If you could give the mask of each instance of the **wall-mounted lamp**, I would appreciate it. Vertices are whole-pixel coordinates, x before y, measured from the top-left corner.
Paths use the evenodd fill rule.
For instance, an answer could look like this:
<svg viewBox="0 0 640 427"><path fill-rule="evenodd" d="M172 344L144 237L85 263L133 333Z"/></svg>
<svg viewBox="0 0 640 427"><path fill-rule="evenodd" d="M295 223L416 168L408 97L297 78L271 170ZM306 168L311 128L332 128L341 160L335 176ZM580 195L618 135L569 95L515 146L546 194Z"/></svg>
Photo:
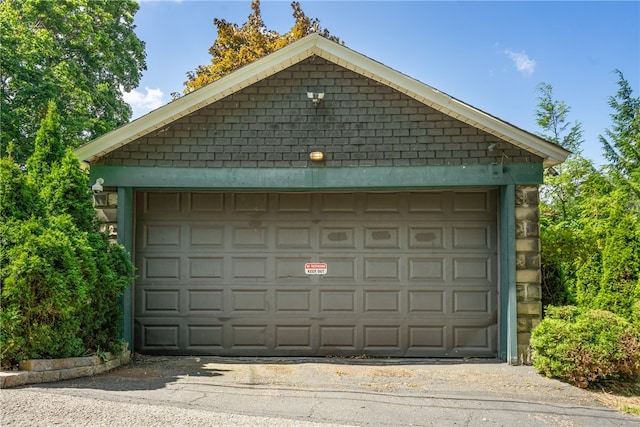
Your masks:
<svg viewBox="0 0 640 427"><path fill-rule="evenodd" d="M324 153L321 151L312 151L309 156L310 160L315 162L319 162L324 160Z"/></svg>
<svg viewBox="0 0 640 427"><path fill-rule="evenodd" d="M92 185L92 190L94 193L98 193L103 191L104 178L98 178L95 183L95 184Z"/></svg>
<svg viewBox="0 0 640 427"><path fill-rule="evenodd" d="M319 105L321 101L324 97L325 93L321 92L320 93L312 92L307 92L307 96L312 102L315 107Z"/></svg>

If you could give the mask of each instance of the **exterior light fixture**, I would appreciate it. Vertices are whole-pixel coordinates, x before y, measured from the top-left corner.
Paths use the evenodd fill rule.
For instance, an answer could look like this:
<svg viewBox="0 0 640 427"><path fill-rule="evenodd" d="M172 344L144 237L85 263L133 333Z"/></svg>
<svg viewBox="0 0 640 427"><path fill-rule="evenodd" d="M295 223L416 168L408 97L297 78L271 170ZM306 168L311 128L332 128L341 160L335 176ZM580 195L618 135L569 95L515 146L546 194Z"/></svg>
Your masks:
<svg viewBox="0 0 640 427"><path fill-rule="evenodd" d="M104 178L98 178L95 183L95 184L92 185L92 191L95 193L99 193L103 191Z"/></svg>
<svg viewBox="0 0 640 427"><path fill-rule="evenodd" d="M324 97L325 93L321 92L320 93L312 92L307 92L307 96L311 101L316 108L319 105L321 101Z"/></svg>
<svg viewBox="0 0 640 427"><path fill-rule="evenodd" d="M310 160L315 162L319 162L324 160L324 153L321 151L312 151L309 156Z"/></svg>

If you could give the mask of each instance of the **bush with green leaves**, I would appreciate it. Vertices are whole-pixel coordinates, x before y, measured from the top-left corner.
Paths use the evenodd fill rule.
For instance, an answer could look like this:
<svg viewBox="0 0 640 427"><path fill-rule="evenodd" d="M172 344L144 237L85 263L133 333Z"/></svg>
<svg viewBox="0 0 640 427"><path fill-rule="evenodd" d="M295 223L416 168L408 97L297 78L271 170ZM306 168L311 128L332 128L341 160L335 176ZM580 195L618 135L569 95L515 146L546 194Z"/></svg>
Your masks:
<svg viewBox="0 0 640 427"><path fill-rule="evenodd" d="M631 322L608 311L582 309L572 306L548 307L546 316L532 332L531 344L533 352L533 366L541 373L548 377L557 378L581 387L585 387L606 380L635 381L640 374L640 332Z"/></svg>
<svg viewBox="0 0 640 427"><path fill-rule="evenodd" d="M94 351L118 351L121 347L119 330L121 319L119 299L133 277L133 267L129 255L122 246L111 244L105 234L100 232L93 207L88 178L80 169L79 162L70 149L60 149L59 120L55 112L55 104L51 106L36 138L34 154L27 163L26 173L17 166L10 155L0 160L0 205L1 209L0 234L0 271L2 307L0 311L0 355L3 366L12 365L21 360L32 358L57 358L82 355Z"/></svg>

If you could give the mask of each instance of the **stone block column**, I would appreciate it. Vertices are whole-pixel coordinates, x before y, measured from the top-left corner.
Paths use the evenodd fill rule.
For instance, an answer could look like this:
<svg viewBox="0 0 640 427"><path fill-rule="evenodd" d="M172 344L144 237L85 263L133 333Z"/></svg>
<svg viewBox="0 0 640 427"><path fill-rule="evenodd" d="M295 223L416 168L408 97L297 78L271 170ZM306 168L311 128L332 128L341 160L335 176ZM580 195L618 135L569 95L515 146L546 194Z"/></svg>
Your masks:
<svg viewBox="0 0 640 427"><path fill-rule="evenodd" d="M117 243L117 227L118 195L117 188L106 188L101 192L93 195L94 206L98 220L101 222L100 231L107 233L111 242L113 243Z"/></svg>
<svg viewBox="0 0 640 427"><path fill-rule="evenodd" d="M531 364L530 344L531 330L540 322L542 315L540 245L539 204L539 192L537 186L517 186L515 190L516 263L517 318L517 335L518 358L521 364Z"/></svg>

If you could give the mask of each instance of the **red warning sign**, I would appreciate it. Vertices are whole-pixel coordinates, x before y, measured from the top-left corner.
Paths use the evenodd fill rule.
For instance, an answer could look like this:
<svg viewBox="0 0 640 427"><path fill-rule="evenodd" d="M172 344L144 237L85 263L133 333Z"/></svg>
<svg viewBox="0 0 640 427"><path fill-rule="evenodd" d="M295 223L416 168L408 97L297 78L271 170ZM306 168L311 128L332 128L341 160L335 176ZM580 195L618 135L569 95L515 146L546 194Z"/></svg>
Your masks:
<svg viewBox="0 0 640 427"><path fill-rule="evenodd" d="M305 266L305 273L308 275L323 275L327 274L327 272L328 268L327 263L306 263Z"/></svg>

